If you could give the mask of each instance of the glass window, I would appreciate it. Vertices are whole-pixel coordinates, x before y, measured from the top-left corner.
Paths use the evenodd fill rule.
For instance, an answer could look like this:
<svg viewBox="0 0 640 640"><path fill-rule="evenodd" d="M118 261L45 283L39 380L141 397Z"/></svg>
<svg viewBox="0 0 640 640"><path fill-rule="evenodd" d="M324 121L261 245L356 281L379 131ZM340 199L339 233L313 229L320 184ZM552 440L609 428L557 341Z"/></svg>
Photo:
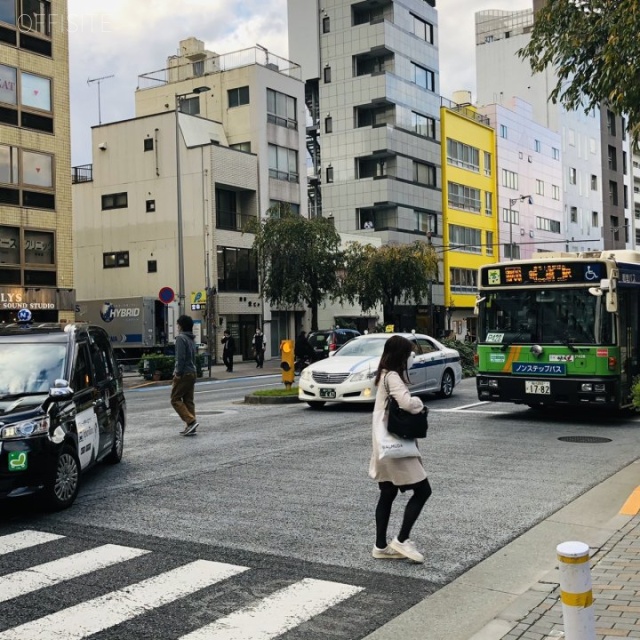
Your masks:
<svg viewBox="0 0 640 640"><path fill-rule="evenodd" d="M21 0L22 4L22 10L19 17L20 27L22 31L26 31L35 32L47 36L51 36L51 9L49 0Z"/></svg>
<svg viewBox="0 0 640 640"><path fill-rule="evenodd" d="M323 33L325 33L325 34L330 32L330 17L326 16L323 19L322 23L323 27Z"/></svg>
<svg viewBox="0 0 640 640"><path fill-rule="evenodd" d="M433 139L436 137L435 126L435 119L412 111L412 130L421 135Z"/></svg>
<svg viewBox="0 0 640 640"><path fill-rule="evenodd" d="M120 208L126 208L128 205L128 195L126 191L121 193L111 194L106 194L102 196L102 210L106 210Z"/></svg>
<svg viewBox="0 0 640 640"><path fill-rule="evenodd" d="M88 388L91 386L92 377L86 343L78 343L77 348L76 357L73 369L71 385L75 392L79 392Z"/></svg>
<svg viewBox="0 0 640 640"><path fill-rule="evenodd" d="M414 161L414 174L413 178L415 182L433 187L436 187L436 167L428 164Z"/></svg>
<svg viewBox="0 0 640 640"><path fill-rule="evenodd" d="M434 72L430 70L413 63L412 63L414 74L414 83L421 87L430 91L435 91L435 76Z"/></svg>
<svg viewBox="0 0 640 640"><path fill-rule="evenodd" d="M491 164L492 160L491 153L485 151L484 154L484 172L486 176L491 176L492 172Z"/></svg>
<svg viewBox="0 0 640 640"><path fill-rule="evenodd" d="M500 137L506 139L507 139L508 135L508 131L507 126L503 125L500 125Z"/></svg>
<svg viewBox="0 0 640 640"><path fill-rule="evenodd" d="M15 105L17 105L17 72L16 68L11 67L4 65L0 65L0 102Z"/></svg>
<svg viewBox="0 0 640 640"><path fill-rule="evenodd" d="M0 346L0 395L42 392L46 393L54 385L55 379L65 378L66 345L47 343L40 340L31 344L27 343L6 342Z"/></svg>
<svg viewBox="0 0 640 640"><path fill-rule="evenodd" d="M15 0L0 0L0 21L12 25L16 25L16 21Z"/></svg>
<svg viewBox="0 0 640 640"><path fill-rule="evenodd" d="M450 139L447 139L447 162L452 165L478 172L480 168L479 164L480 153L478 149L467 144Z"/></svg>
<svg viewBox="0 0 640 640"><path fill-rule="evenodd" d="M536 194L539 195L544 195L544 182L541 180L536 179Z"/></svg>
<svg viewBox="0 0 640 640"><path fill-rule="evenodd" d="M552 185L552 198L555 200L560 200L560 187L557 185Z"/></svg>
<svg viewBox="0 0 640 640"><path fill-rule="evenodd" d="M239 291L258 292L257 262L255 253L250 249L242 249L230 247L218 247L217 252L218 280L218 291Z"/></svg>
<svg viewBox="0 0 640 640"><path fill-rule="evenodd" d="M534 142L534 148L536 152L541 152L541 141L536 139Z"/></svg>
<svg viewBox="0 0 640 640"><path fill-rule="evenodd" d="M50 79L23 72L21 74L21 104L24 106L51 112L51 83Z"/></svg>
<svg viewBox="0 0 640 640"><path fill-rule="evenodd" d="M0 226L0 264L20 264L20 229L16 227Z"/></svg>
<svg viewBox="0 0 640 640"><path fill-rule="evenodd" d="M245 86L241 87L235 88L228 91L228 104L230 108L239 106L249 104L249 86Z"/></svg>
<svg viewBox="0 0 640 640"><path fill-rule="evenodd" d="M249 142L240 142L242 143L238 143L230 145L230 148L236 150L249 153L251 152L251 143Z"/></svg>
<svg viewBox="0 0 640 640"><path fill-rule="evenodd" d="M18 184L19 180L18 167L18 148L6 145L0 145L0 183L9 184Z"/></svg>
<svg viewBox="0 0 640 640"><path fill-rule="evenodd" d="M485 215L490 216L492 216L493 211L492 208L492 192L485 192Z"/></svg>
<svg viewBox="0 0 640 640"><path fill-rule="evenodd" d="M502 169L502 186L512 189L517 190L518 188L518 174L512 171Z"/></svg>
<svg viewBox="0 0 640 640"><path fill-rule="evenodd" d="M54 234L50 232L31 230L24 230L25 263L30 264L41 264L52 265L55 263L54 256Z"/></svg>
<svg viewBox="0 0 640 640"><path fill-rule="evenodd" d="M298 182L299 177L298 172L298 154L296 150L269 144L268 148L269 162L269 173L270 177L281 180L286 180L290 182Z"/></svg>
<svg viewBox="0 0 640 640"><path fill-rule="evenodd" d="M448 203L450 207L471 211L478 213L481 211L481 190L456 183L448 182Z"/></svg>
<svg viewBox="0 0 640 640"><path fill-rule="evenodd" d="M292 129L297 129L297 118L296 99L285 94L269 89L267 89L267 120L272 123Z"/></svg>
<svg viewBox="0 0 640 640"><path fill-rule="evenodd" d="M560 150L557 148L553 147L552 150L552 155L553 159L558 160L560 159Z"/></svg>
<svg viewBox="0 0 640 640"><path fill-rule="evenodd" d="M413 22L413 31L414 35L421 39L433 44L433 25L412 14Z"/></svg>
<svg viewBox="0 0 640 640"><path fill-rule="evenodd" d="M481 230L457 225L449 224L449 241L450 249L464 252L481 254L482 250L481 246L482 242L481 234Z"/></svg>
<svg viewBox="0 0 640 640"><path fill-rule="evenodd" d="M22 182L27 185L49 188L53 188L53 156L45 154L27 151L23 151L22 156L22 167L23 169Z"/></svg>
<svg viewBox="0 0 640 640"><path fill-rule="evenodd" d="M494 256L494 233L491 231L486 231L486 255L490 256Z"/></svg>

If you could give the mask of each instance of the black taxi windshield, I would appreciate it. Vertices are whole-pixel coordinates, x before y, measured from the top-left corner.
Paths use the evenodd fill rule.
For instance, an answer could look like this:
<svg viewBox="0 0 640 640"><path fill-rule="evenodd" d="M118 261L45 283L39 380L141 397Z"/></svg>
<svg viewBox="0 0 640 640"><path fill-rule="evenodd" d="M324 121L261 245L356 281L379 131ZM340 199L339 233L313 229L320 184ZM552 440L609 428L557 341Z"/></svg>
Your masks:
<svg viewBox="0 0 640 640"><path fill-rule="evenodd" d="M30 343L12 342L0 343L0 397L26 394L47 393L57 379L64 378L66 348L64 344Z"/></svg>
<svg viewBox="0 0 640 640"><path fill-rule="evenodd" d="M519 343L592 344L608 345L614 343L614 330L613 315L606 311L604 296L598 297L594 296L586 288L552 289L508 290L483 292L484 298L479 306L478 322L479 326L478 341L504 344Z"/></svg>

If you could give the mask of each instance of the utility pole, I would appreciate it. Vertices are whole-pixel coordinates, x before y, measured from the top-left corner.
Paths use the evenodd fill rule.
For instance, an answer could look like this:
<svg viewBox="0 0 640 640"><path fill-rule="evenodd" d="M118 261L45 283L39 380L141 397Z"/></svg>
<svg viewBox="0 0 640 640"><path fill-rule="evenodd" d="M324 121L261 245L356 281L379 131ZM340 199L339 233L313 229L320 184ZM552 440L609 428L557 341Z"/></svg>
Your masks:
<svg viewBox="0 0 640 640"><path fill-rule="evenodd" d="M100 86L102 81L108 79L115 77L114 75L108 75L101 77L87 80L88 85L95 83L97 83L98 91L98 106L99 124L101 124L101 93Z"/></svg>

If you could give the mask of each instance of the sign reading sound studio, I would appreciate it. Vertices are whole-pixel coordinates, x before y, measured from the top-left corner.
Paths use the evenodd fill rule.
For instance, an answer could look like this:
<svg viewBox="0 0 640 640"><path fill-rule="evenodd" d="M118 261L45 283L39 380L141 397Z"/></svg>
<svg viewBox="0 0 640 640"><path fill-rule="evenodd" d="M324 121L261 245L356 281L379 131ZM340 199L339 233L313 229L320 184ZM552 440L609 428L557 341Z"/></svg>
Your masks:
<svg viewBox="0 0 640 640"><path fill-rule="evenodd" d="M75 290L46 288L22 288L0 287L0 311L5 310L11 310L28 309L33 311L40 310L71 310L75 308Z"/></svg>

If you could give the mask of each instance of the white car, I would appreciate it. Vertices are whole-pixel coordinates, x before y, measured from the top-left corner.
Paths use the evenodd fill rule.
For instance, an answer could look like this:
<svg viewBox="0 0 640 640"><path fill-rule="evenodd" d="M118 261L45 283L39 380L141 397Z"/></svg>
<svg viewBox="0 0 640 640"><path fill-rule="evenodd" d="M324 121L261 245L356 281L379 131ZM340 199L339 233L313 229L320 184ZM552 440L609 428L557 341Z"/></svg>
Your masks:
<svg viewBox="0 0 640 640"><path fill-rule="evenodd" d="M373 382L386 340L392 335L402 335L414 344L415 357L413 365L409 371L410 383L409 388L412 394L435 392L442 397L451 397L454 386L462 380L462 369L459 351L445 346L433 338L424 334L412 333L379 333L355 337L344 345L331 357L309 365L301 373L298 385L299 389L299 400L307 402L311 408L320 408L327 402L344 402L371 403L375 401L376 388Z"/></svg>

